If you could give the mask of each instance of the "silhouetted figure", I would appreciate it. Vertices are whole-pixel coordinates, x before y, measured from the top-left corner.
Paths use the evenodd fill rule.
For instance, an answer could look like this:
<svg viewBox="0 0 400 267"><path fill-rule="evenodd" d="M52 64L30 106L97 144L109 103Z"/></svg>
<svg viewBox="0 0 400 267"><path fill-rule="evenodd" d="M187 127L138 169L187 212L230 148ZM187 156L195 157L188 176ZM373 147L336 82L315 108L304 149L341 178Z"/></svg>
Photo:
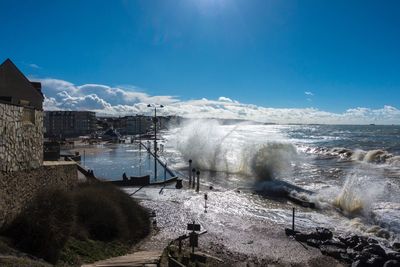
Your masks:
<svg viewBox="0 0 400 267"><path fill-rule="evenodd" d="M128 181L128 178L125 172L124 172L122 176L123 180L124 181Z"/></svg>

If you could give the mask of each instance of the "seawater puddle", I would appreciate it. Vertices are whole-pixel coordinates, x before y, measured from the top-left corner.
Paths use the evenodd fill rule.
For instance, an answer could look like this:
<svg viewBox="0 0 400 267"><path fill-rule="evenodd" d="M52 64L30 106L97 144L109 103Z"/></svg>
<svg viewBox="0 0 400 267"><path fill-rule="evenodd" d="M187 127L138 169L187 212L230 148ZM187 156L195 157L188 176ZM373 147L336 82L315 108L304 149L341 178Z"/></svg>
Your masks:
<svg viewBox="0 0 400 267"><path fill-rule="evenodd" d="M152 182L154 179L154 166L155 164L154 157L149 154L143 147L139 147L139 144L111 144L109 145L100 145L95 147L98 151L86 154L84 160L82 158L82 164L87 168L94 170L97 177L107 180L121 180L124 172L128 177L133 176L141 176L150 175ZM164 170L164 166L157 162L157 180L167 179L171 178L170 174Z"/></svg>

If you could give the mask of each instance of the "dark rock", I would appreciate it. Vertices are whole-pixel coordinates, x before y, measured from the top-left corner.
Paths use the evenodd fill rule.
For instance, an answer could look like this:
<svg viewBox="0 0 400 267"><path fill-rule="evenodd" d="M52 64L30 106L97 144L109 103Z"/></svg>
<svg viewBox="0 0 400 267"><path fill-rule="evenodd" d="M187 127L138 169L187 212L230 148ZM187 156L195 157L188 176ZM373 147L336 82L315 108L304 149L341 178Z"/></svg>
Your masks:
<svg viewBox="0 0 400 267"><path fill-rule="evenodd" d="M314 247L319 248L321 244L321 241L314 239L309 239L306 241L307 245Z"/></svg>
<svg viewBox="0 0 400 267"><path fill-rule="evenodd" d="M353 262L352 258L346 253L340 253L341 260L349 264Z"/></svg>
<svg viewBox="0 0 400 267"><path fill-rule="evenodd" d="M318 238L316 238L322 241L329 240L333 238L333 233L328 229L326 228L318 227L317 226L316 231Z"/></svg>
<svg viewBox="0 0 400 267"><path fill-rule="evenodd" d="M356 261L360 261L365 263L371 256L371 254L361 253L357 254L356 254L353 260Z"/></svg>
<svg viewBox="0 0 400 267"><path fill-rule="evenodd" d="M299 233L301 232L294 230L293 230L289 228L285 228L285 234L288 236L294 236Z"/></svg>
<svg viewBox="0 0 400 267"><path fill-rule="evenodd" d="M371 244L367 246L361 251L364 253L368 253L379 256L384 258L386 257L386 253L384 249L379 245L375 244Z"/></svg>
<svg viewBox="0 0 400 267"><path fill-rule="evenodd" d="M388 260L390 261L386 261L383 266L384 267L400 267L400 262L395 260Z"/></svg>
<svg viewBox="0 0 400 267"><path fill-rule="evenodd" d="M346 244L343 243L343 242L336 240L330 239L332 240L327 240L322 242L323 245L331 245L336 246L336 247L345 249L347 248Z"/></svg>
<svg viewBox="0 0 400 267"><path fill-rule="evenodd" d="M367 262L366 262L368 266L375 267L375 266L378 267L382 266L385 262L385 259L384 258L379 256L373 255L372 257L367 260Z"/></svg>
<svg viewBox="0 0 400 267"><path fill-rule="evenodd" d="M392 249L398 252L400 252L400 243L396 242L392 244Z"/></svg>
<svg viewBox="0 0 400 267"><path fill-rule="evenodd" d="M354 236L346 237L339 237L339 240L348 246L348 247L353 248L359 244L361 240L361 238L359 236L355 235Z"/></svg>
<svg viewBox="0 0 400 267"><path fill-rule="evenodd" d="M349 237L346 236L340 235L336 237L339 239L339 240L347 245L347 238Z"/></svg>
<svg viewBox="0 0 400 267"><path fill-rule="evenodd" d="M331 239L332 239L333 235L331 231L329 229L323 228L316 228L316 231L309 233L304 233L296 232L295 235L294 234L296 240L302 242L307 242L307 240L311 240L324 241ZM286 232L292 233L290 229L287 230L285 229ZM315 243L314 241L310 241L310 243Z"/></svg>
<svg viewBox="0 0 400 267"><path fill-rule="evenodd" d="M376 234L377 237L379 237L383 238L388 239L390 238L390 234L387 230L383 229L380 229Z"/></svg>
<svg viewBox="0 0 400 267"><path fill-rule="evenodd" d="M346 250L329 245L322 245L321 247L320 245L320 250L323 255L327 255L333 257L337 259L342 259L342 258L341 254L345 254L346 252Z"/></svg>
<svg viewBox="0 0 400 267"><path fill-rule="evenodd" d="M356 251L361 251L369 244L367 243L362 242L358 243L355 247L352 248Z"/></svg>
<svg viewBox="0 0 400 267"><path fill-rule="evenodd" d="M310 235L308 234L300 233L296 233L294 236L296 240L302 242L306 242L309 238L310 240Z"/></svg>
<svg viewBox="0 0 400 267"><path fill-rule="evenodd" d="M387 259L391 260L395 260L400 261L400 253L396 252L388 252L387 255Z"/></svg>
<svg viewBox="0 0 400 267"><path fill-rule="evenodd" d="M354 262L355 260L358 255L359 254L352 249L347 249L346 252L347 250L347 254Z"/></svg>
<svg viewBox="0 0 400 267"><path fill-rule="evenodd" d="M368 238L367 241L369 244L378 244L378 241L372 238Z"/></svg>
<svg viewBox="0 0 400 267"><path fill-rule="evenodd" d="M351 266L352 267L365 267L366 265L367 264L363 261L359 260L355 261L354 261Z"/></svg>

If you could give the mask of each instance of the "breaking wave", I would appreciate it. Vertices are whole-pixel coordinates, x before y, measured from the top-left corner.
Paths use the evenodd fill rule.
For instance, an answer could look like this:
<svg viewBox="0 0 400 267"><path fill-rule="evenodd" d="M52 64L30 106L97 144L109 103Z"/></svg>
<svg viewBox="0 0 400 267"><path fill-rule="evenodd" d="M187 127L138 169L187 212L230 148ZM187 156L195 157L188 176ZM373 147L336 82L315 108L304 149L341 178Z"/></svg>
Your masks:
<svg viewBox="0 0 400 267"><path fill-rule="evenodd" d="M360 213L367 214L371 210L371 206L383 197L384 189L385 187L383 182L378 177L374 177L369 174L363 173L358 173L361 171L357 171L347 176L344 184L339 193L333 201L333 203L336 207L340 209L346 214L350 215L354 215Z"/></svg>
<svg viewBox="0 0 400 267"><path fill-rule="evenodd" d="M361 219L366 222L376 226L374 227L367 227L361 222L356 225L358 229L370 234L385 238L396 237L400 230L400 224L398 220L400 217L400 196L398 195L399 189L398 185L394 184L383 177L383 170L374 168L371 166L363 166L363 169L355 168L345 177L344 184L340 187L330 187L324 190L321 190L311 198L317 205L321 209L335 208L348 217Z"/></svg>
<svg viewBox="0 0 400 267"><path fill-rule="evenodd" d="M366 151L358 149L354 150L339 147L328 149L330 148L312 147L308 147L302 150L307 153L317 154L330 157L336 157L347 160L379 164L383 164L400 165L400 156L395 155L387 151L378 149Z"/></svg>
<svg viewBox="0 0 400 267"><path fill-rule="evenodd" d="M189 123L180 128L175 135L174 139L176 147L186 161L192 159L194 167L203 170L231 173L238 173L255 177L259 180L270 180L275 178L290 170L291 162L297 158L297 150L292 144L283 141L273 133L269 135L260 135L246 136L246 132L240 131L240 124L235 126L225 126L214 120L202 120Z"/></svg>

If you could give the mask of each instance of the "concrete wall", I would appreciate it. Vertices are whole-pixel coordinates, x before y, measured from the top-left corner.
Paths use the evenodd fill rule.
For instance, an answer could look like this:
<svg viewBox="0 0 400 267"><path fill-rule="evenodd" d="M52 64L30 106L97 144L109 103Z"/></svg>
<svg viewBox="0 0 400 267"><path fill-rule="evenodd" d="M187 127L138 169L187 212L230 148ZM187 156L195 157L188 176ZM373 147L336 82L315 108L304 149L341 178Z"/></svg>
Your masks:
<svg viewBox="0 0 400 267"><path fill-rule="evenodd" d="M5 104L0 103L0 171L6 172L32 169L40 167L42 165L43 155L43 112L38 110L30 110L23 107ZM31 120L27 120L27 116L31 114Z"/></svg>
<svg viewBox="0 0 400 267"><path fill-rule="evenodd" d="M0 227L4 224L12 221L40 190L45 190L49 187L56 186L67 189L74 187L78 183L77 168L75 163L71 162L57 162L53 163L50 163L33 170L25 171L9 172L11 173L0 172Z"/></svg>

